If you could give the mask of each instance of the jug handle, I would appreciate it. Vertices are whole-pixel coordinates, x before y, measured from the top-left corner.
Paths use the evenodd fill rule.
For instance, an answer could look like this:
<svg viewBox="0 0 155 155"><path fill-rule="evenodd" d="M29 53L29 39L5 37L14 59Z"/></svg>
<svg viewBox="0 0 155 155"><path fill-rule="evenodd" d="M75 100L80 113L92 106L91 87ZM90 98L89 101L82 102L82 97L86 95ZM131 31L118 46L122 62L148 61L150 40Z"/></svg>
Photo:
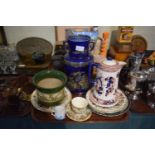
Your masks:
<svg viewBox="0 0 155 155"><path fill-rule="evenodd" d="M96 41L91 41L91 44L93 44L91 50L88 51L93 51L96 46L97 41L99 40L100 42L98 51L99 50L100 52L101 48L101 47L103 39L99 37L97 37Z"/></svg>
<svg viewBox="0 0 155 155"><path fill-rule="evenodd" d="M89 46L89 51L92 51L93 50L95 46L95 42L94 41L90 41Z"/></svg>
<svg viewBox="0 0 155 155"><path fill-rule="evenodd" d="M88 69L88 77L89 83L93 84L94 85L95 84L95 80L92 79L92 72L94 67L98 68L99 64L97 63L90 63Z"/></svg>

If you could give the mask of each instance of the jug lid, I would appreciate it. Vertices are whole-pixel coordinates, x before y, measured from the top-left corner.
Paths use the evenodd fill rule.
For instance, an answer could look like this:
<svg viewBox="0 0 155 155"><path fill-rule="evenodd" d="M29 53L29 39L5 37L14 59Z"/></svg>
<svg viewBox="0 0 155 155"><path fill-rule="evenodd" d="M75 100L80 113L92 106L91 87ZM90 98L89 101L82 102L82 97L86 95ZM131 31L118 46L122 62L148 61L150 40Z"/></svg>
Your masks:
<svg viewBox="0 0 155 155"><path fill-rule="evenodd" d="M110 58L105 58L102 63L106 65L112 66L117 64L116 60L113 59L109 57Z"/></svg>
<svg viewBox="0 0 155 155"><path fill-rule="evenodd" d="M111 58L103 58L105 59L101 59L103 60L99 62L101 63L98 64L100 64L100 68L105 71L110 72L116 72L120 70L126 63L124 62L118 61Z"/></svg>

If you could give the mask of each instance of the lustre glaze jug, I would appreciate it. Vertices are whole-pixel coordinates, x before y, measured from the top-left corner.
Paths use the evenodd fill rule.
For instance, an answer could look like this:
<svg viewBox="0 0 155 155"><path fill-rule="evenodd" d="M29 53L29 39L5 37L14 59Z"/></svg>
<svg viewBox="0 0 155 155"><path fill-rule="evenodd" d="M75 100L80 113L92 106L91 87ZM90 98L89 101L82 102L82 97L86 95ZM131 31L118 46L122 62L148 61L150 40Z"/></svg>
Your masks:
<svg viewBox="0 0 155 155"><path fill-rule="evenodd" d="M115 104L115 95L118 88L119 74L122 68L126 63L121 61L117 61L110 58L104 58L100 56L99 58L98 56L98 63L92 63L89 67L89 80L94 83L93 92L92 92L94 97L102 102L102 106L103 105L105 104L107 107L107 105L111 106ZM97 68L97 72L95 81L92 81L91 76L92 68L95 66Z"/></svg>

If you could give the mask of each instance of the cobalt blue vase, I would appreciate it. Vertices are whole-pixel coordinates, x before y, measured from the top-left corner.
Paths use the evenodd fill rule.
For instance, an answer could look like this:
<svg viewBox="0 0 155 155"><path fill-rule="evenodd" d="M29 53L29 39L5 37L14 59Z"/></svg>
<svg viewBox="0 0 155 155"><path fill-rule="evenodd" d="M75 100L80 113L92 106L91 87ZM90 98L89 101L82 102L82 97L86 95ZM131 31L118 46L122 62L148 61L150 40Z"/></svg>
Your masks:
<svg viewBox="0 0 155 155"><path fill-rule="evenodd" d="M65 65L64 66L65 73L67 74L68 78L67 87L72 91L70 92L77 93L85 93L90 87L89 81L88 78L88 68L89 64L93 62L93 58L92 56L88 56L82 59L75 59L68 54L66 54L64 60Z"/></svg>

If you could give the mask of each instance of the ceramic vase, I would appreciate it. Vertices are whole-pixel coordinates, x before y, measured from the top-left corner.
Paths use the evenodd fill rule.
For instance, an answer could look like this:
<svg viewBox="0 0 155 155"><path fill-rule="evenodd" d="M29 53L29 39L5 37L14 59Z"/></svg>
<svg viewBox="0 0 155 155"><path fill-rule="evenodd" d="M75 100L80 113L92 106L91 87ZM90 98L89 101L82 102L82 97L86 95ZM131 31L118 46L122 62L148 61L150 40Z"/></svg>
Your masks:
<svg viewBox="0 0 155 155"><path fill-rule="evenodd" d="M88 68L89 64L93 62L93 57L91 56L89 56L84 59L73 59L68 53L65 57L64 62L65 62L64 69L68 77L67 87L72 91L70 92L77 93L85 93L89 88L90 87L88 79Z"/></svg>

